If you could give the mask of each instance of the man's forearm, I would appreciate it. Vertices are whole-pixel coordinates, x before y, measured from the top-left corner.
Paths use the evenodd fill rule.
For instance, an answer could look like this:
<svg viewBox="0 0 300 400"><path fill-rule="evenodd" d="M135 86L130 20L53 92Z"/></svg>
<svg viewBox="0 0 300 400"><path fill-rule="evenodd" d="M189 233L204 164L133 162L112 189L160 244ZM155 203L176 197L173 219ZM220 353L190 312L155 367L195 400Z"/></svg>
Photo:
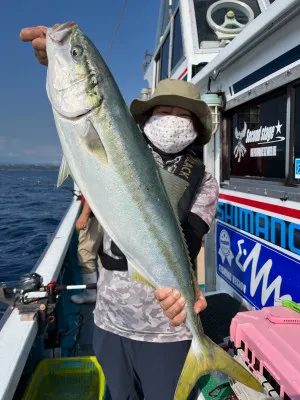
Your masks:
<svg viewBox="0 0 300 400"><path fill-rule="evenodd" d="M85 216L89 217L92 211L88 203L85 200L81 214Z"/></svg>

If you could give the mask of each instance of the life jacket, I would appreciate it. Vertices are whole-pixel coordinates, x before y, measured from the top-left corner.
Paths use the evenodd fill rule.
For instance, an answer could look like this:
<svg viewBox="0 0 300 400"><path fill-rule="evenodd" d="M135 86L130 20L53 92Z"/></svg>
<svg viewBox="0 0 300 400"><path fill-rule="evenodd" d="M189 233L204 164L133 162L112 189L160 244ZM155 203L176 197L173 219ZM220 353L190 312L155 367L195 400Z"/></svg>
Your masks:
<svg viewBox="0 0 300 400"><path fill-rule="evenodd" d="M188 182L188 185L178 203L178 214L181 225L183 226L186 221L195 198L195 196L203 180L205 172L205 167L202 161L195 155L194 151L189 150L180 160L173 174ZM125 256L113 241L111 243L111 251L117 258L112 257L103 252L100 247L99 253L100 259L103 267L108 270L124 271L128 270L127 261ZM188 248L189 246L188 240L187 242Z"/></svg>

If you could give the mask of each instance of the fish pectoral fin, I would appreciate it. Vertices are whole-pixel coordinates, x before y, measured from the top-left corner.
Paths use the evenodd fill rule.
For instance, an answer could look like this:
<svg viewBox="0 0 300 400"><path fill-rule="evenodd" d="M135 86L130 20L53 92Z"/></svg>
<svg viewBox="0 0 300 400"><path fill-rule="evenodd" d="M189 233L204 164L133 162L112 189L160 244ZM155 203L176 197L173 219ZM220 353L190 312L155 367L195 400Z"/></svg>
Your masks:
<svg viewBox="0 0 300 400"><path fill-rule="evenodd" d="M155 287L144 277L136 271L133 271L133 273L132 277L134 281L138 281L142 282L146 284L152 288L155 289Z"/></svg>
<svg viewBox="0 0 300 400"><path fill-rule="evenodd" d="M163 183L176 216L178 216L178 204L182 196L186 189L189 185L189 183L183 179L171 173L164 169L160 168L159 170Z"/></svg>
<svg viewBox="0 0 300 400"><path fill-rule="evenodd" d="M171 173L166 170L159 168L159 172L161 177L169 199L178 223L184 244L186 248L188 254L189 254L188 245L187 247L186 239L183 232L178 212L178 204L189 184L188 182L181 178Z"/></svg>
<svg viewBox="0 0 300 400"><path fill-rule="evenodd" d="M142 282L146 284L152 288L155 289L154 285L146 278L136 270L136 268L129 262L128 261L128 266L129 278L133 281L137 281Z"/></svg>
<svg viewBox="0 0 300 400"><path fill-rule="evenodd" d="M85 147L97 160L103 164L108 164L108 158L103 144L92 122L87 120L88 124L87 129L83 133L81 138L81 142Z"/></svg>
<svg viewBox="0 0 300 400"><path fill-rule="evenodd" d="M203 340L201 344L201 349L197 350L198 357L195 351L195 339L192 340L192 343L179 379L174 397L174 400L186 400L189 394L194 387L200 377L217 370L226 374L234 379L255 390L263 393L263 388L256 378L219 346L217 345L206 336L203 336Z"/></svg>
<svg viewBox="0 0 300 400"><path fill-rule="evenodd" d="M67 179L70 174L69 168L67 163L65 157L63 156L59 171L57 183L57 187L60 187L65 180Z"/></svg>

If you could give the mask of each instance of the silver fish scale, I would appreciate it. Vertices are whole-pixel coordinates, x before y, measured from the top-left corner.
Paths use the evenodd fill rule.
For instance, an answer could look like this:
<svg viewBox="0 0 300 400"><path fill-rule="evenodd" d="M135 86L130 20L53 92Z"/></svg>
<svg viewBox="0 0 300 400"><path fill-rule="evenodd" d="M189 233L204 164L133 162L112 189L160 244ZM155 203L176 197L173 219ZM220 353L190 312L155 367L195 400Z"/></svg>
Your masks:
<svg viewBox="0 0 300 400"><path fill-rule="evenodd" d="M97 326L111 332L131 339L152 342L172 342L192 339L192 336L185 324L175 328L171 327L167 318L153 294L153 289L143 283L130 281L127 272L108 271L102 268L100 274L98 285L97 300L94 315L94 319ZM201 217L210 226L215 215L218 195L218 186L217 182L210 174L206 173L202 184L192 206L192 211ZM165 166L159 154L153 152L154 158L159 166L167 168L169 172L174 172L175 168L181 157L167 162ZM115 258L118 258L111 251L111 239L106 232L104 235L103 249L105 253Z"/></svg>

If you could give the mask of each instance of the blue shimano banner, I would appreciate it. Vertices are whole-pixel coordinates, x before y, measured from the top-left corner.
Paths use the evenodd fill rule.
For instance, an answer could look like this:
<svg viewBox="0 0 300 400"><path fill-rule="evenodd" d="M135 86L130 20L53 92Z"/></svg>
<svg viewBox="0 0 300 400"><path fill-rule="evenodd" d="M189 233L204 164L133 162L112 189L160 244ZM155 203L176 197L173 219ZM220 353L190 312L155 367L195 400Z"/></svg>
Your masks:
<svg viewBox="0 0 300 400"><path fill-rule="evenodd" d="M295 179L300 179L300 158L296 158L295 161Z"/></svg>
<svg viewBox="0 0 300 400"><path fill-rule="evenodd" d="M272 306L276 300L281 299L281 300L290 299L300 303L300 261L295 257L286 254L280 251L280 247L266 244L257 238L253 238L217 220L216 239L217 261L217 273L244 298L251 304L259 309L266 306Z"/></svg>

